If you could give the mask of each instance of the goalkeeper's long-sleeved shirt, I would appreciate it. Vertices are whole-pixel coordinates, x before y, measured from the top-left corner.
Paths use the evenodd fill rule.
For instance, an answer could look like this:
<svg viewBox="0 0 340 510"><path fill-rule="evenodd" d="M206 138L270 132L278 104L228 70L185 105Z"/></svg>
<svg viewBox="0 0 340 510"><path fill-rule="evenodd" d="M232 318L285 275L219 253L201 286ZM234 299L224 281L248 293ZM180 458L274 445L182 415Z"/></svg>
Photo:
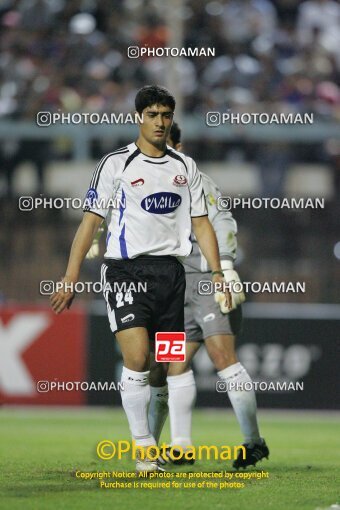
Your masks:
<svg viewBox="0 0 340 510"><path fill-rule="evenodd" d="M231 213L227 211L220 211L217 207L217 199L221 196L221 192L212 179L202 172L203 186L208 212L208 216L216 233L221 259L228 259L234 261L236 257L237 239L236 240L237 229L237 225ZM197 272L206 272L210 270L206 259L203 255L193 233L192 232L191 237L193 248L189 256L184 258L183 262L186 272L190 273Z"/></svg>

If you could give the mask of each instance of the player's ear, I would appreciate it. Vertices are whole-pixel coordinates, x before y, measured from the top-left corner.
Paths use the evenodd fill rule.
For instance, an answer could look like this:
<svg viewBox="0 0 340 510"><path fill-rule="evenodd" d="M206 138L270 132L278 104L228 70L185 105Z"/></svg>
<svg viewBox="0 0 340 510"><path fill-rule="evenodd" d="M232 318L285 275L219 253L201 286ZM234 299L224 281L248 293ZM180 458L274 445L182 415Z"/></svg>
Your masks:
<svg viewBox="0 0 340 510"><path fill-rule="evenodd" d="M175 150L176 150L180 152L182 151L182 143L179 143L175 145Z"/></svg>
<svg viewBox="0 0 340 510"><path fill-rule="evenodd" d="M135 120L137 120L138 127L139 126L142 124L143 124L143 113L144 112L140 113L135 110Z"/></svg>

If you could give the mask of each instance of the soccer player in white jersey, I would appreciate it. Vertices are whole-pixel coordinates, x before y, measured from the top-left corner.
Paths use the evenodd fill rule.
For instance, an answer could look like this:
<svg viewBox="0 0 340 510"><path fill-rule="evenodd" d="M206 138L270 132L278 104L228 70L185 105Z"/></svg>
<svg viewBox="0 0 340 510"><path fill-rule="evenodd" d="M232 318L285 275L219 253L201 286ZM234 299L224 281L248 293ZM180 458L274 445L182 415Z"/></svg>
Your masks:
<svg viewBox="0 0 340 510"><path fill-rule="evenodd" d="M149 371L150 361L150 346L157 331L184 331L184 308L185 272L181 260L192 252L190 235L192 228L199 245L211 268L213 282L223 285L224 281L216 236L207 214L201 176L193 160L166 145L173 119L175 100L169 92L162 87L152 85L141 88L135 98L136 111L143 116L137 141L104 156L95 169L87 195L89 203L73 242L65 275L62 280L66 285L51 297L51 305L56 314L60 313L72 302L73 294L68 285L78 282L81 265L103 220L108 218L107 248L101 272L110 325L122 352L123 360L122 382L124 389L121 393L122 402L133 438L137 445L140 458L136 464L137 471L155 471L159 469L158 462L143 456L145 452L156 443L148 424L148 409L150 398ZM107 206L114 197L118 199L119 207L115 209ZM226 305L231 307L231 295L226 291ZM131 291L131 287L144 288L146 283L147 291Z"/></svg>
<svg viewBox="0 0 340 510"><path fill-rule="evenodd" d="M151 384L151 399L149 411L150 428L157 442L170 407L171 444L185 448L192 444L191 435L192 412L196 397L196 388L194 376L191 366L192 359L203 343L217 371L219 378L227 384L229 398L244 437L246 456L241 452L233 464L234 468L246 467L269 455L269 450L264 440L260 435L257 421L256 398L254 390L240 389L245 382L251 382L250 376L237 358L235 347L236 336L240 331L242 320L241 304L245 299L243 293L232 293L232 310L227 314L222 314L219 306L212 295L202 295L198 294L199 282L210 278L207 261L201 252L197 243L193 239L193 251L184 261L186 276L185 311L186 353L186 361L170 363L167 380L157 364L153 360L150 378ZM222 267L226 282L240 281L238 274L233 269L237 245L236 237L237 225L230 212L217 210L216 202L221 193L211 178L201 172L209 217L218 239ZM181 152L180 128L173 122L168 144ZM185 463L187 459L183 458L173 462L178 464Z"/></svg>

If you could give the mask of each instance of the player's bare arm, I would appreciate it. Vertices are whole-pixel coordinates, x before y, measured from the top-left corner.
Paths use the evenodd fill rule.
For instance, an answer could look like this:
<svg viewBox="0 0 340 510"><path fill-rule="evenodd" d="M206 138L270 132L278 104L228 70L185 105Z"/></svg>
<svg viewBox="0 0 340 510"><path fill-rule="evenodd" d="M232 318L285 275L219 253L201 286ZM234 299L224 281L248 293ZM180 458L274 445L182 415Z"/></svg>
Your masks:
<svg viewBox="0 0 340 510"><path fill-rule="evenodd" d="M62 279L63 282L68 283L75 283L78 281L81 265L92 244L94 238L103 220L100 216L89 212L85 212L81 223L75 235L71 248L68 264L65 275ZM65 288L60 290L52 295L50 299L51 305L53 310L56 314L60 314L66 307L70 308L74 295L74 293L69 289Z"/></svg>
<svg viewBox="0 0 340 510"><path fill-rule="evenodd" d="M223 272L221 268L217 238L208 216L204 216L200 217L192 217L192 224L193 230L200 248L203 254L207 260L212 272L212 281L215 283L223 283L224 281ZM226 299L226 305L230 310L232 306L232 301L230 292L227 289L225 293Z"/></svg>

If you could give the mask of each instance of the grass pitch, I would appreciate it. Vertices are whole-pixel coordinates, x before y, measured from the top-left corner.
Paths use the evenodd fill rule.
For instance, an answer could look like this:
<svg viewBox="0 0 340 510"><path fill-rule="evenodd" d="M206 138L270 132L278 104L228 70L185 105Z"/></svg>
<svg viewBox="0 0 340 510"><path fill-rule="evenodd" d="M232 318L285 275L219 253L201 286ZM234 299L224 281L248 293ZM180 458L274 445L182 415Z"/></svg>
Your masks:
<svg viewBox="0 0 340 510"><path fill-rule="evenodd" d="M134 463L130 459L103 461L96 456L96 444L104 439L116 440L129 438L126 420L122 411L98 408L73 410L49 409L3 408L0 412L1 457L0 508L5 510L106 510L111 507L126 510L144 508L178 509L279 510L312 510L329 508L333 504L340 503L340 453L339 415L303 412L297 413L284 413L260 412L261 433L266 439L271 452L269 461L265 460L247 471L269 471L269 479L249 479L243 489L99 489L99 480L83 480L75 477L75 471L134 471ZM193 440L196 445L236 445L243 442L233 413L220 411L195 411L193 421L194 429ZM230 461L201 460L193 466L169 468L172 472L233 471ZM169 437L168 424L161 439L167 441Z"/></svg>

